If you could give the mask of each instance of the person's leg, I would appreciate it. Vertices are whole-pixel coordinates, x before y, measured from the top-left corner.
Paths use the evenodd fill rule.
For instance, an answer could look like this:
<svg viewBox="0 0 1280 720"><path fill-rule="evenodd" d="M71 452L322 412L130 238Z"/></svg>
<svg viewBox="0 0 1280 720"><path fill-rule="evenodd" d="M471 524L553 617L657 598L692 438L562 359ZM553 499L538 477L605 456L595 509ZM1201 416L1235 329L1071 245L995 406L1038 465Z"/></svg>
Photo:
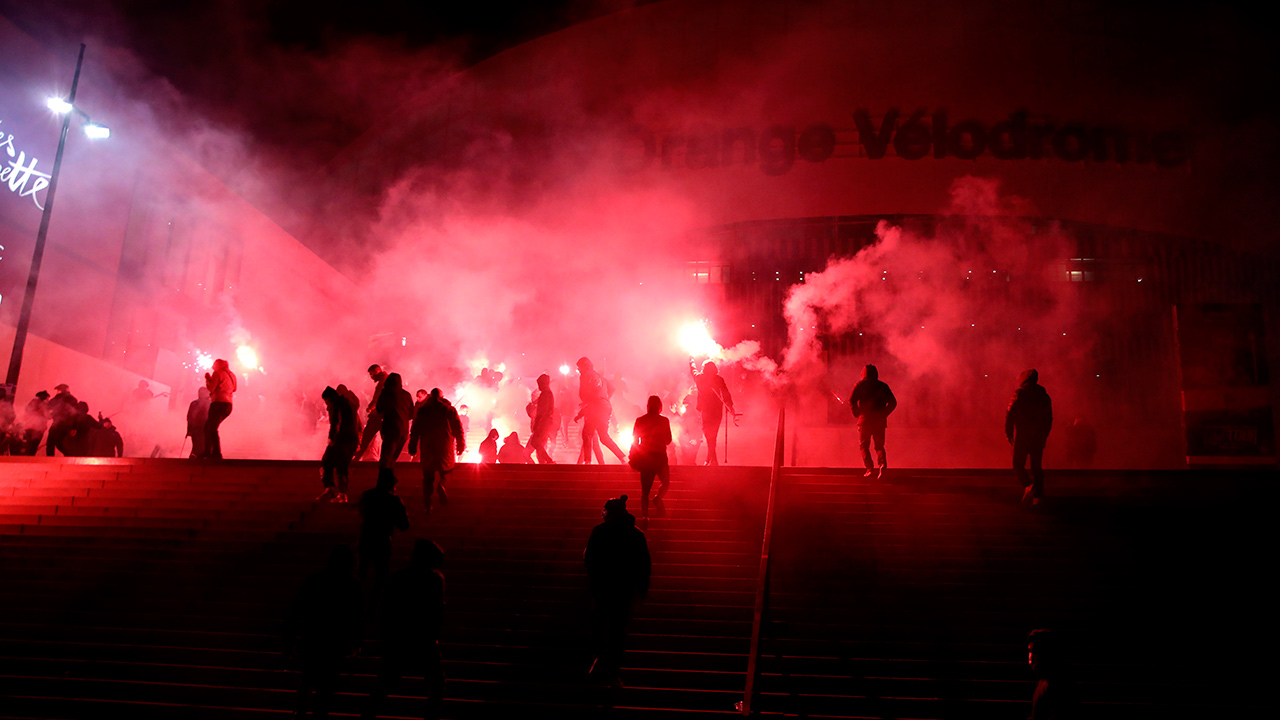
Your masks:
<svg viewBox="0 0 1280 720"><path fill-rule="evenodd" d="M422 486L423 505L427 514L431 513L433 497L435 490L436 473L432 466L423 463L422 468L423 475Z"/></svg>
<svg viewBox="0 0 1280 720"><path fill-rule="evenodd" d="M404 675L404 663L397 653L384 651L377 680L373 690L368 697L368 702L363 718L370 719L376 718L388 694L394 690Z"/></svg>
<svg viewBox="0 0 1280 720"><path fill-rule="evenodd" d="M49 458L55 456L55 451L62 442L62 437L64 433L63 429L57 424L52 424L49 429L46 445L46 453Z"/></svg>
<svg viewBox="0 0 1280 720"><path fill-rule="evenodd" d="M363 459L368 453L375 438L379 435L381 428L381 417L376 411L369 414L355 453L355 460Z"/></svg>
<svg viewBox="0 0 1280 720"><path fill-rule="evenodd" d="M1026 465L1030 451L1027 441L1016 437L1013 446L1012 463L1016 478L1024 489L1023 501L1029 501L1033 493L1031 482L1026 470Z"/></svg>
<svg viewBox="0 0 1280 720"><path fill-rule="evenodd" d="M222 459L219 431L219 426L232 413L232 404L227 402L211 402L208 418L206 422L206 451L208 456L215 459Z"/></svg>
<svg viewBox="0 0 1280 720"><path fill-rule="evenodd" d="M444 505L448 504L448 497L446 489L446 483L448 472L440 471L438 474L438 481L435 488L436 492L441 504Z"/></svg>
<svg viewBox="0 0 1280 720"><path fill-rule="evenodd" d="M859 442L859 446L864 466L868 474L874 469L870 448L872 433L871 429L861 424L858 426Z"/></svg>
<svg viewBox="0 0 1280 720"><path fill-rule="evenodd" d="M885 445L886 428L880 426L871 436L876 448L877 458L877 466L882 470L887 467L887 459Z"/></svg>
<svg viewBox="0 0 1280 720"><path fill-rule="evenodd" d="M640 484L642 492L641 497L641 517L647 518L650 499L655 474L651 472L640 471Z"/></svg>
<svg viewBox="0 0 1280 720"><path fill-rule="evenodd" d="M703 413L703 431L707 446L707 459L706 464L709 466L718 466L717 445L718 433L721 419L718 414L707 413Z"/></svg>
<svg viewBox="0 0 1280 720"><path fill-rule="evenodd" d="M531 441L539 464L553 464L554 462L546 447L549 438L547 430L543 430L533 437Z"/></svg>
<svg viewBox="0 0 1280 720"><path fill-rule="evenodd" d="M335 454L335 467L339 500L345 502L349 487L349 469L354 450L354 444L350 441L337 443Z"/></svg>
<svg viewBox="0 0 1280 720"><path fill-rule="evenodd" d="M600 419L598 433L601 443L606 447L624 464L627 462L626 455L608 433L608 417Z"/></svg>
<svg viewBox="0 0 1280 720"><path fill-rule="evenodd" d="M1043 485L1044 477L1042 463L1046 440L1038 440L1031 448L1029 454L1032 482L1031 486L1032 490L1033 499L1038 499L1043 497Z"/></svg>
<svg viewBox="0 0 1280 720"><path fill-rule="evenodd" d="M335 488L334 479L337 467L335 458L338 450L338 445L330 444L326 448L322 456L322 484L325 489L321 495L316 499L319 501L328 499L338 494Z"/></svg>
<svg viewBox="0 0 1280 720"><path fill-rule="evenodd" d="M595 431L591 419L585 416L582 420L582 428L581 439L582 443L581 448L579 464L591 464L591 444L594 438Z"/></svg>
<svg viewBox="0 0 1280 720"><path fill-rule="evenodd" d="M206 451L204 424L191 427L191 451L190 458L196 458L203 457Z"/></svg>

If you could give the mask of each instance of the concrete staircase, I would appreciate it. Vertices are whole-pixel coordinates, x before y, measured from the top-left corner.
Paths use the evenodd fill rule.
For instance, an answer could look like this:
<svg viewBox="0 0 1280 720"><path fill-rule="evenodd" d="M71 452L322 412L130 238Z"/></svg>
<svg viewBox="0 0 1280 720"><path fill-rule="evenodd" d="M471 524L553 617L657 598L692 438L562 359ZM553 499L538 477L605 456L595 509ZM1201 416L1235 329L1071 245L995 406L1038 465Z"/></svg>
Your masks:
<svg viewBox="0 0 1280 720"><path fill-rule="evenodd" d="M786 469L780 487L758 709L767 715L867 718L1019 718L1028 715L1032 684L1023 641L1030 628L1051 627L1069 634L1078 648L1080 689L1089 717L1226 717L1268 714L1271 590L1275 474L1236 482L1215 476L1082 473L1051 476L1051 502L1031 513L1020 508L1006 472L903 472L881 483L850 471ZM355 541L359 522L355 505L317 504L319 464L294 462L0 458L0 718L266 718L291 712L297 678L280 655L281 619L305 576L321 568L333 543ZM632 624L621 689L588 685L587 594L580 554L605 498L639 492L635 473L621 467L529 466L460 469L450 481L450 504L423 515L417 467L397 469L413 528L397 539L393 568L405 566L413 537L431 537L446 551L445 718L729 716L744 690L768 469L676 467L666 517L652 519L646 530L655 563L652 593ZM359 715L377 672L378 644L370 641L342 678L335 709L340 716ZM384 718L421 716L424 685L410 677L383 708ZM373 466L353 470L352 498L374 484Z"/></svg>

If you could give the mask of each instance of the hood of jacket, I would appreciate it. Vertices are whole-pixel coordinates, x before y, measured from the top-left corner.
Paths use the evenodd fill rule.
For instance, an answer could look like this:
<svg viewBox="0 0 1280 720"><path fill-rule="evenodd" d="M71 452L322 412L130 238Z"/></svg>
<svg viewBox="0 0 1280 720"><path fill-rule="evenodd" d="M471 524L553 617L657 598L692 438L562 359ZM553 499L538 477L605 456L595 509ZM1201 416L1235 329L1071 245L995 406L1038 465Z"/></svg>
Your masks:
<svg viewBox="0 0 1280 720"><path fill-rule="evenodd" d="M872 364L865 365L861 376L863 379L878 380L878 370L876 366Z"/></svg>
<svg viewBox="0 0 1280 720"><path fill-rule="evenodd" d="M1020 375L1019 382L1019 387L1029 388L1038 384L1038 373L1036 369L1030 369L1025 371Z"/></svg>

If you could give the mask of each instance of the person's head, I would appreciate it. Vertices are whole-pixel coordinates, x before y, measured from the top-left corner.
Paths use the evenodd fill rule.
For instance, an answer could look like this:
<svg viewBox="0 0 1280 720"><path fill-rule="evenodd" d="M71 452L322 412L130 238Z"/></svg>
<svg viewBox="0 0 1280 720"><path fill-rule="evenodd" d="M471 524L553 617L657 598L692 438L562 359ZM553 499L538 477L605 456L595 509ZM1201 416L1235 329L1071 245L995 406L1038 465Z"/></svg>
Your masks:
<svg viewBox="0 0 1280 720"><path fill-rule="evenodd" d="M35 397L41 400L47 400L50 398L50 394L46 391L42 390L36 393Z"/></svg>
<svg viewBox="0 0 1280 720"><path fill-rule="evenodd" d="M394 393L395 391L403 389L403 384L401 376L397 373L390 373L385 376L384 388Z"/></svg>
<svg viewBox="0 0 1280 720"><path fill-rule="evenodd" d="M878 380L878 370L876 366L872 364L868 364L864 366L862 377L871 380Z"/></svg>
<svg viewBox="0 0 1280 720"><path fill-rule="evenodd" d="M602 518L607 522L625 521L628 517L634 522L634 516L627 510L626 505L628 498L627 494L623 494L618 497L608 500L604 505L602 512Z"/></svg>
<svg viewBox="0 0 1280 720"><path fill-rule="evenodd" d="M517 432L513 431L504 439L504 443L519 444L519 438Z"/></svg>
<svg viewBox="0 0 1280 720"><path fill-rule="evenodd" d="M584 373L593 369L593 363L588 357L584 356L577 361L576 366L580 373Z"/></svg>
<svg viewBox="0 0 1280 720"><path fill-rule="evenodd" d="M424 389L418 389L415 394L415 399L419 402L424 401L428 396L428 391Z"/></svg>
<svg viewBox="0 0 1280 720"><path fill-rule="evenodd" d="M368 367L368 374L370 378L376 382L386 376L383 370L378 364L374 364Z"/></svg>
<svg viewBox="0 0 1280 720"><path fill-rule="evenodd" d="M110 418L104 418L101 422L103 429L110 430L114 429L114 424Z"/></svg>
<svg viewBox="0 0 1280 720"><path fill-rule="evenodd" d="M1038 372L1035 368L1026 370L1022 373L1019 379L1019 385L1026 387L1032 386L1038 384Z"/></svg>
<svg viewBox="0 0 1280 720"><path fill-rule="evenodd" d="M544 373L537 377L537 385L540 391L546 392L550 390L551 386L551 375Z"/></svg>
<svg viewBox="0 0 1280 720"><path fill-rule="evenodd" d="M339 394L344 396L350 392L345 384L339 384L336 388L336 390Z"/></svg>
<svg viewBox="0 0 1280 720"><path fill-rule="evenodd" d="M140 380L137 387L140 389L147 389L149 386L148 382L144 380Z"/></svg>
<svg viewBox="0 0 1280 720"><path fill-rule="evenodd" d="M444 552L437 543L425 538L417 538L414 543L411 560L413 566L426 569L439 569L444 563Z"/></svg>
<svg viewBox="0 0 1280 720"><path fill-rule="evenodd" d="M652 395L648 397L647 408L648 413L656 415L661 413L663 405L662 399L656 395Z"/></svg>
<svg viewBox="0 0 1280 720"><path fill-rule="evenodd" d="M1059 640L1053 631L1045 629L1035 629L1027 637L1028 657L1028 664L1037 675L1044 677L1056 671L1061 665L1062 656Z"/></svg>
<svg viewBox="0 0 1280 720"><path fill-rule="evenodd" d="M348 575L352 573L355 565L355 556L350 546L346 544L337 544L331 549L327 565L327 569L331 572L344 575Z"/></svg>
<svg viewBox="0 0 1280 720"><path fill-rule="evenodd" d="M718 374L718 368L713 361L709 360L703 363L702 371L704 374L713 376Z"/></svg>
<svg viewBox="0 0 1280 720"><path fill-rule="evenodd" d="M84 414L88 414L89 410L89 405L85 401L81 401L77 403L76 407L79 413Z"/></svg>
<svg viewBox="0 0 1280 720"><path fill-rule="evenodd" d="M437 402L443 400L443 395L441 389L437 387L432 389L428 394L428 398L432 400ZM463 408L467 407L464 404Z"/></svg>
<svg viewBox="0 0 1280 720"><path fill-rule="evenodd" d="M66 383L62 383L55 386L55 391L61 393L69 391L69 387Z"/></svg>
<svg viewBox="0 0 1280 720"><path fill-rule="evenodd" d="M460 415L465 416L469 413L469 407L465 404L461 404L458 409Z"/></svg>
<svg viewBox="0 0 1280 720"><path fill-rule="evenodd" d="M210 393L207 387L199 387L198 390L198 399L202 400L206 400L210 398Z"/></svg>
<svg viewBox="0 0 1280 720"><path fill-rule="evenodd" d="M225 359L216 359L213 363L212 367L214 371L229 371L229 362Z"/></svg>
<svg viewBox="0 0 1280 720"><path fill-rule="evenodd" d="M328 403L333 403L340 399L339 393L333 387L327 386L322 392L322 399Z"/></svg>
<svg viewBox="0 0 1280 720"><path fill-rule="evenodd" d="M499 431L495 428L491 428L486 438L488 440L492 440L496 441L500 436Z"/></svg>
<svg viewBox="0 0 1280 720"><path fill-rule="evenodd" d="M388 492L394 489L398 481L392 468L385 467L379 469L376 484L376 489Z"/></svg>

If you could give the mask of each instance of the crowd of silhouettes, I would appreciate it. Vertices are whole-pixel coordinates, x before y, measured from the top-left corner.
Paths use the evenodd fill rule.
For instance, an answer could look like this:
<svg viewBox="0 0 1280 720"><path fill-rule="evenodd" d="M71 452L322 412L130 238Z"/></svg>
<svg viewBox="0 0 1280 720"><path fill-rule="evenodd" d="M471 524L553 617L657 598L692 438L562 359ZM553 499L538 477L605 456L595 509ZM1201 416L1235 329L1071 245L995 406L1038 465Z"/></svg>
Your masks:
<svg viewBox="0 0 1280 720"><path fill-rule="evenodd" d="M68 384L55 385L56 394L51 397L47 391L41 390L19 411L7 388L0 390L0 454L33 456L39 453L43 438L46 455L52 458L58 454L68 457L122 457L124 452L123 440L112 419L101 414L92 415L88 403L79 400L71 393Z"/></svg>

